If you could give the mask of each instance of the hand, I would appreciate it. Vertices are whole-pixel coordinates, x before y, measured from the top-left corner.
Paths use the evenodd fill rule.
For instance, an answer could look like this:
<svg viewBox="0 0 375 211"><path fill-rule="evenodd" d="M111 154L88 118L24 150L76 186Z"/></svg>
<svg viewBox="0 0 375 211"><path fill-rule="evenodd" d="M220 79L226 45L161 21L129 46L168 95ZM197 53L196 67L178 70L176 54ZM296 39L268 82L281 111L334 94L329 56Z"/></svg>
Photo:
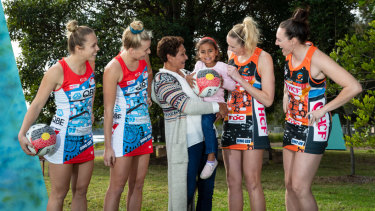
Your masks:
<svg viewBox="0 0 375 211"><path fill-rule="evenodd" d="M227 117L229 110L228 112L227 104L225 103L219 103L219 113L223 119L226 115Z"/></svg>
<svg viewBox="0 0 375 211"><path fill-rule="evenodd" d="M307 113L306 115L309 119L309 125L313 125L315 121L317 124L323 116L327 113L324 108L324 107L321 108Z"/></svg>
<svg viewBox="0 0 375 211"><path fill-rule="evenodd" d="M237 69L237 68L231 65L228 65L227 72L228 70L228 76L229 76L234 80L238 82L238 81L242 79L242 78Z"/></svg>
<svg viewBox="0 0 375 211"><path fill-rule="evenodd" d="M114 152L112 148L113 147L106 147L104 153L103 158L105 166L114 167L115 162L116 160Z"/></svg>
<svg viewBox="0 0 375 211"><path fill-rule="evenodd" d="M151 107L152 105L152 103L151 96L148 96L147 101L148 106Z"/></svg>
<svg viewBox="0 0 375 211"><path fill-rule="evenodd" d="M195 83L196 83L196 79L193 78L193 77L196 73L195 72L191 74L185 76L185 78L191 88L193 88Z"/></svg>
<svg viewBox="0 0 375 211"><path fill-rule="evenodd" d="M18 137L19 142L21 147L24 152L28 155L34 156L35 154L28 149L28 147L30 148L34 148L34 147L28 140L24 134L19 134Z"/></svg>

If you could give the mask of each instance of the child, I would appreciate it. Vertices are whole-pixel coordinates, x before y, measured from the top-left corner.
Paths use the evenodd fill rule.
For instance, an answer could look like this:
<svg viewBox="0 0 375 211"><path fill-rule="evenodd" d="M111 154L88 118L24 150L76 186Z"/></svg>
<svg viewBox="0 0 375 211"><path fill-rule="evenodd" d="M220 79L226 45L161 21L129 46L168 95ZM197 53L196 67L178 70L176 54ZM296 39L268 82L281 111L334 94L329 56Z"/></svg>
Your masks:
<svg viewBox="0 0 375 211"><path fill-rule="evenodd" d="M222 86L214 96L202 98L204 102L221 102L225 103L224 96L224 89L231 91L235 89L235 82L229 77L227 73L227 69L228 65L224 63L219 61L219 48L216 42L213 38L209 37L204 37L196 44L197 54L197 62L194 69L193 73L186 78L191 86L193 82L192 76L195 72L201 69L210 68L216 70L222 78ZM205 152L208 156L207 161L200 175L200 179L206 179L210 177L218 164L215 155L217 153L218 143L217 145L216 132L213 123L215 122L216 118L215 114L203 114L202 117L202 128L204 136L206 149Z"/></svg>

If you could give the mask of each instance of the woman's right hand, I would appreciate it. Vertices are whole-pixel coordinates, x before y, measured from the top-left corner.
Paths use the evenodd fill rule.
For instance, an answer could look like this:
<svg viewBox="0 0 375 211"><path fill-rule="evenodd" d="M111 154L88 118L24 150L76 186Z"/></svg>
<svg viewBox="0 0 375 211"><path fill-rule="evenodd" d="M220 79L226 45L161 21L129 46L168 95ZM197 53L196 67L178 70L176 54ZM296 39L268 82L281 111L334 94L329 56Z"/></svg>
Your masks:
<svg viewBox="0 0 375 211"><path fill-rule="evenodd" d="M185 76L185 78L191 88L193 88L196 80L192 77L196 74L195 72L191 74Z"/></svg>
<svg viewBox="0 0 375 211"><path fill-rule="evenodd" d="M28 155L34 156L35 154L31 152L28 148L28 147L30 148L34 148L34 146L29 142L24 134L19 134L18 137L19 142L21 147L24 152Z"/></svg>
<svg viewBox="0 0 375 211"><path fill-rule="evenodd" d="M105 166L114 167L115 161L116 160L114 150L113 151L112 147L106 147L104 153L103 157Z"/></svg>

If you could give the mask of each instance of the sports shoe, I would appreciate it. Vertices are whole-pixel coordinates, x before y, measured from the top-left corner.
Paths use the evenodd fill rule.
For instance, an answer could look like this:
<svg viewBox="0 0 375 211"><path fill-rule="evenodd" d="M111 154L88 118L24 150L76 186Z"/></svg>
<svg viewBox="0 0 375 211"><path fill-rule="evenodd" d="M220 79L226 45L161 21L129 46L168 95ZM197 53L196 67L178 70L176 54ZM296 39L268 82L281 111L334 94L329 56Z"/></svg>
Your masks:
<svg viewBox="0 0 375 211"><path fill-rule="evenodd" d="M207 161L200 175L201 180L202 179L206 179L210 177L214 171L218 164L218 161L215 159L214 163L208 163Z"/></svg>

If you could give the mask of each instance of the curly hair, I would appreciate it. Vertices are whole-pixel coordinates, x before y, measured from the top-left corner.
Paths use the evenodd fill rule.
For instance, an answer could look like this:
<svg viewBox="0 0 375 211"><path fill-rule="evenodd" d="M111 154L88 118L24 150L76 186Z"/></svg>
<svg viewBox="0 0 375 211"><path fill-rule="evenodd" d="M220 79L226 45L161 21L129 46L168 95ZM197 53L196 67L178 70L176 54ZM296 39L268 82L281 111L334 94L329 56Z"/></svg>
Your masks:
<svg viewBox="0 0 375 211"><path fill-rule="evenodd" d="M174 57L176 56L178 52L178 48L184 43L184 39L182 37L178 36L165 36L158 42L157 49L157 54L162 61L162 62L166 62L168 61L167 56L168 54L173 56Z"/></svg>

